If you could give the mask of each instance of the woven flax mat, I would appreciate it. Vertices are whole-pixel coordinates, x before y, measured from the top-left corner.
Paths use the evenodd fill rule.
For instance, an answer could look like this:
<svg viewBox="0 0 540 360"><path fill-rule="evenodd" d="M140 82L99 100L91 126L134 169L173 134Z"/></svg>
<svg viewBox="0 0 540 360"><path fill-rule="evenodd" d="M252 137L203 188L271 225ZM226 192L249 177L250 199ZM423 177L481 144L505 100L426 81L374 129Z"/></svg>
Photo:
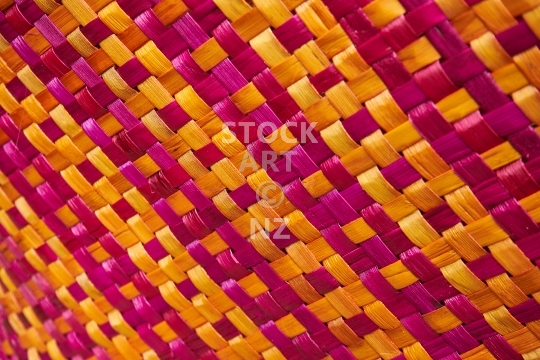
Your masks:
<svg viewBox="0 0 540 360"><path fill-rule="evenodd" d="M489 360L540 359L540 49L540 0L0 0L0 359L166 359L247 360L314 359Z"/></svg>

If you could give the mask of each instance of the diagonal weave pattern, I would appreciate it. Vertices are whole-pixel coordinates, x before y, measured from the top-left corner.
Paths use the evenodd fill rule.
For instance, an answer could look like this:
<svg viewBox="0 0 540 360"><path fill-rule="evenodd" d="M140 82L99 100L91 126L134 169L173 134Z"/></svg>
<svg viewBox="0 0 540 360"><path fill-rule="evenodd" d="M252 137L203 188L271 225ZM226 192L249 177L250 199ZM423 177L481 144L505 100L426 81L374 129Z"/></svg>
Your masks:
<svg viewBox="0 0 540 360"><path fill-rule="evenodd" d="M63 0L0 0L0 305L0 358L59 359L372 359L540 359L540 142L540 49L540 0Z"/></svg>

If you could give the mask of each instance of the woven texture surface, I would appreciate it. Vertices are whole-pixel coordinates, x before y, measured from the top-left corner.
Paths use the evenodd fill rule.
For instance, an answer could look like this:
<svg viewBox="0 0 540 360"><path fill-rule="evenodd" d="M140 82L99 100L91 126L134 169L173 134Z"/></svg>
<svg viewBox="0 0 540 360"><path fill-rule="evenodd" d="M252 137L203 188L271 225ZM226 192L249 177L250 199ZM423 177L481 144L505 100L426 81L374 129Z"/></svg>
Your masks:
<svg viewBox="0 0 540 360"><path fill-rule="evenodd" d="M354 359L540 359L540 187L540 56L540 0L105 0L0 0L0 358L29 359Z"/></svg>

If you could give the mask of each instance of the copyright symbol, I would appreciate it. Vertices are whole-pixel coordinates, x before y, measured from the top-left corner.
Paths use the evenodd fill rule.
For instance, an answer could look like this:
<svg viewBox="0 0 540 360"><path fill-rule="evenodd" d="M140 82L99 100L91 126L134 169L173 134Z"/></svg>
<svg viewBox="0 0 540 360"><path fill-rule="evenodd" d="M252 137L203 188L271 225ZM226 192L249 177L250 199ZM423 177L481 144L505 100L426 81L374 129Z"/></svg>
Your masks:
<svg viewBox="0 0 540 360"><path fill-rule="evenodd" d="M283 201L285 197L280 185L272 181L264 181L257 187L256 194L257 201L261 204L260 205L266 208L271 209L278 207Z"/></svg>

